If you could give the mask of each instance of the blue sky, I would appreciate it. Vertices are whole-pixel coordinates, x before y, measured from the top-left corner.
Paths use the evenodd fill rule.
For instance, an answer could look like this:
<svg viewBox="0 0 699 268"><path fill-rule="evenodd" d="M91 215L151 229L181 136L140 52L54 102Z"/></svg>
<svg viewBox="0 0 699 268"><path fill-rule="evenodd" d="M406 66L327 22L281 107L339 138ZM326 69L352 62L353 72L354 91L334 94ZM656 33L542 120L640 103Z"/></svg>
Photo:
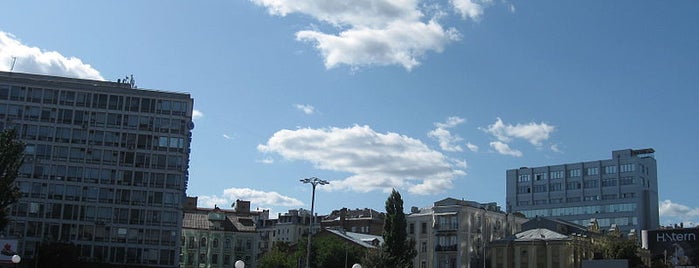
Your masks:
<svg viewBox="0 0 699 268"><path fill-rule="evenodd" d="M251 0L194 2L190 1L53 1L11 0L0 3L0 70L9 70L15 57L14 71L113 80L133 74L139 87L191 93L195 101L196 122L193 136L188 195L200 197L200 206L226 206L238 199L252 200L252 207L271 209L273 214L310 206L311 186L299 183L300 178L318 177L332 182L317 189L316 212L323 214L342 207L382 210L391 187L401 191L407 211L411 206L425 207L447 197L503 204L505 199L505 170L526 166L538 166L611 158L611 150L655 148L658 167L662 224L699 222L696 162L699 149L699 90L699 3L695 1L598 1L422 0Z"/></svg>

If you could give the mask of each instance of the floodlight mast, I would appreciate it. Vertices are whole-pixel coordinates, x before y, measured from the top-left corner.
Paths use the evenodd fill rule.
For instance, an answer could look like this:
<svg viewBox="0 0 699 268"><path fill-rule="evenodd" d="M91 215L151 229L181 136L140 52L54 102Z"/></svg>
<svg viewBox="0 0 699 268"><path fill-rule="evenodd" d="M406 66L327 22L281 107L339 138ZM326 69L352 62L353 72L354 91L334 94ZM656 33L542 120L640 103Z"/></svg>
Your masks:
<svg viewBox="0 0 699 268"><path fill-rule="evenodd" d="M314 204L316 185L324 185L329 184L329 182L315 177L305 178L299 181L305 184L309 182L312 186L312 193L311 212L309 226L308 241L307 245L306 268L310 268L311 243L311 239L313 228L313 224L315 219L314 214Z"/></svg>

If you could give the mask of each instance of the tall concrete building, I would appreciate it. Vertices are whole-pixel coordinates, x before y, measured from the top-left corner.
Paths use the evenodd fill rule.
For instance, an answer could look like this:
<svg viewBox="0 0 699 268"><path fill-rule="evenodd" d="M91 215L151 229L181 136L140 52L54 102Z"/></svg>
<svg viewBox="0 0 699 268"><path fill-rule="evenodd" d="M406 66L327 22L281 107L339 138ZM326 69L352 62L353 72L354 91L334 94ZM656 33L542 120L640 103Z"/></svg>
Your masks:
<svg viewBox="0 0 699 268"><path fill-rule="evenodd" d="M5 237L18 239L18 248L24 262L36 260L39 243L71 243L77 247L82 261L116 264L123 266L174 267L178 264L183 213L182 209L188 178L193 100L189 94L136 89L133 83L97 81L17 73L0 72L0 129L15 128L26 145L24 162L16 182L22 194L20 201L12 206L10 224L3 232Z"/></svg>
<svg viewBox="0 0 699 268"><path fill-rule="evenodd" d="M654 150L649 148L637 150L630 149L613 151L611 159L538 167L525 167L506 171L507 212L520 212L529 217L540 216L558 218L585 226L589 225L590 219L595 219L603 230L608 229L614 225L621 231L626 233L633 232L638 236L641 230L658 228L659 224L657 171Z"/></svg>

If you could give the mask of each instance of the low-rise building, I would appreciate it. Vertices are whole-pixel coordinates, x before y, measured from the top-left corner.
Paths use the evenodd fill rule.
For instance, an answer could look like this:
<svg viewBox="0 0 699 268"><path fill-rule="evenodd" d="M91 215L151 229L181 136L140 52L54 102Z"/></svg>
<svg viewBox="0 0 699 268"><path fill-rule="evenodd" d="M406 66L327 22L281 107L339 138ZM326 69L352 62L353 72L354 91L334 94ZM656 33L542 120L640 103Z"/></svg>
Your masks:
<svg viewBox="0 0 699 268"><path fill-rule="evenodd" d="M417 255L414 262L414 267L424 268L481 267L485 264L486 248L487 243L494 240L502 239L519 231L526 219L519 213L509 214L502 211L496 203L490 203L482 204L477 202L448 198L435 202L432 207L419 209L413 206L410 214L406 216L408 227L408 236L416 241Z"/></svg>
<svg viewBox="0 0 699 268"><path fill-rule="evenodd" d="M381 235L383 231L383 226L385 218L385 214L369 208L351 210L343 207L342 209L333 211L322 219L321 226L324 228L338 228L352 232L375 235Z"/></svg>

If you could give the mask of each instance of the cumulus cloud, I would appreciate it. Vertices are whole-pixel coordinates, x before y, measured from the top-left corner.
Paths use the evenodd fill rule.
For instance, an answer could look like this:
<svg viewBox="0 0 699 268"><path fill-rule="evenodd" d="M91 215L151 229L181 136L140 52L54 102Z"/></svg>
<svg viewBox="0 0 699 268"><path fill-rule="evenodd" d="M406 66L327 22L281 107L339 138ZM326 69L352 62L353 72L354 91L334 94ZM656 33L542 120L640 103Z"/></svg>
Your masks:
<svg viewBox="0 0 699 268"><path fill-rule="evenodd" d="M495 142L490 142L490 146L499 153L504 155L508 155L516 157L520 157L523 155L521 151L514 149L510 148L508 144L498 141L493 141Z"/></svg>
<svg viewBox="0 0 699 268"><path fill-rule="evenodd" d="M313 106L309 105L295 104L294 107L299 110L300 110L306 114L308 115L313 114L315 113L315 109Z"/></svg>
<svg viewBox="0 0 699 268"><path fill-rule="evenodd" d="M448 129L456 126L466 121L462 118L456 117L449 117L446 122L442 123L434 123L437 128L427 133L428 137L430 137L438 141L441 149L445 151L452 152L460 152L464 150L459 145L455 144L463 139L457 135L453 135Z"/></svg>
<svg viewBox="0 0 699 268"><path fill-rule="evenodd" d="M468 149L472 151L473 152L478 152L479 148L478 146L473 144L469 142L466 145Z"/></svg>
<svg viewBox="0 0 699 268"><path fill-rule="evenodd" d="M25 45L12 34L0 31L0 70L5 71L9 71L29 73L50 75L97 80L105 80L98 71L88 64L84 63L81 59L74 57L67 57L55 51L46 51L39 48Z"/></svg>
<svg viewBox="0 0 699 268"><path fill-rule="evenodd" d="M419 140L395 133L379 133L367 126L353 126L346 128L328 128L318 129L306 128L294 130L281 130L273 134L266 143L258 145L258 151L266 153L275 153L288 160L308 161L318 169L349 173L349 177L339 180L335 180L322 188L326 190L348 190L360 192L367 192L375 190L389 191L393 188L406 188L410 192L418 194L432 194L441 192L452 187L454 178L465 173L455 168L447 157L437 151L432 150Z"/></svg>
<svg viewBox="0 0 699 268"><path fill-rule="evenodd" d="M549 139L551 133L555 130L554 126L543 123L536 123L532 122L527 124L519 124L513 125L504 123L501 118L497 118L496 122L483 129L482 130L492 135L502 142L509 142L515 138L523 139L536 146L541 146L543 141Z"/></svg>
<svg viewBox="0 0 699 268"><path fill-rule="evenodd" d="M296 207L304 205L300 200L290 197L282 195L276 192L267 192L246 188L228 188L223 190L222 196L199 196L198 200L201 204L198 206L205 207L212 207L217 204L220 207L224 207L232 205L237 199L250 201L252 206L273 206Z"/></svg>
<svg viewBox="0 0 699 268"><path fill-rule="evenodd" d="M696 224L699 220L699 208L693 208L683 204L675 203L670 200L665 200L659 203L659 214L662 219L662 224L669 225L682 223L686 227L691 227L696 226Z"/></svg>
<svg viewBox="0 0 699 268"><path fill-rule="evenodd" d="M326 68L331 68L341 65L356 67L374 65L399 65L409 70L420 64L420 60L428 51L441 52L447 44L460 39L458 31L453 27L445 27L437 21L438 15L427 17L418 0L357 0L349 2L342 0L250 0L255 4L265 7L271 15L283 16L294 13L306 15L316 20L333 26L338 32L324 32L314 28L297 32L295 39L312 43L323 57ZM437 15L444 12L433 12Z"/></svg>
<svg viewBox="0 0 699 268"><path fill-rule="evenodd" d="M487 3L491 1L484 1L462 0L451 0L450 2L456 11L460 14L463 19L479 20L483 13L483 7L482 3Z"/></svg>

